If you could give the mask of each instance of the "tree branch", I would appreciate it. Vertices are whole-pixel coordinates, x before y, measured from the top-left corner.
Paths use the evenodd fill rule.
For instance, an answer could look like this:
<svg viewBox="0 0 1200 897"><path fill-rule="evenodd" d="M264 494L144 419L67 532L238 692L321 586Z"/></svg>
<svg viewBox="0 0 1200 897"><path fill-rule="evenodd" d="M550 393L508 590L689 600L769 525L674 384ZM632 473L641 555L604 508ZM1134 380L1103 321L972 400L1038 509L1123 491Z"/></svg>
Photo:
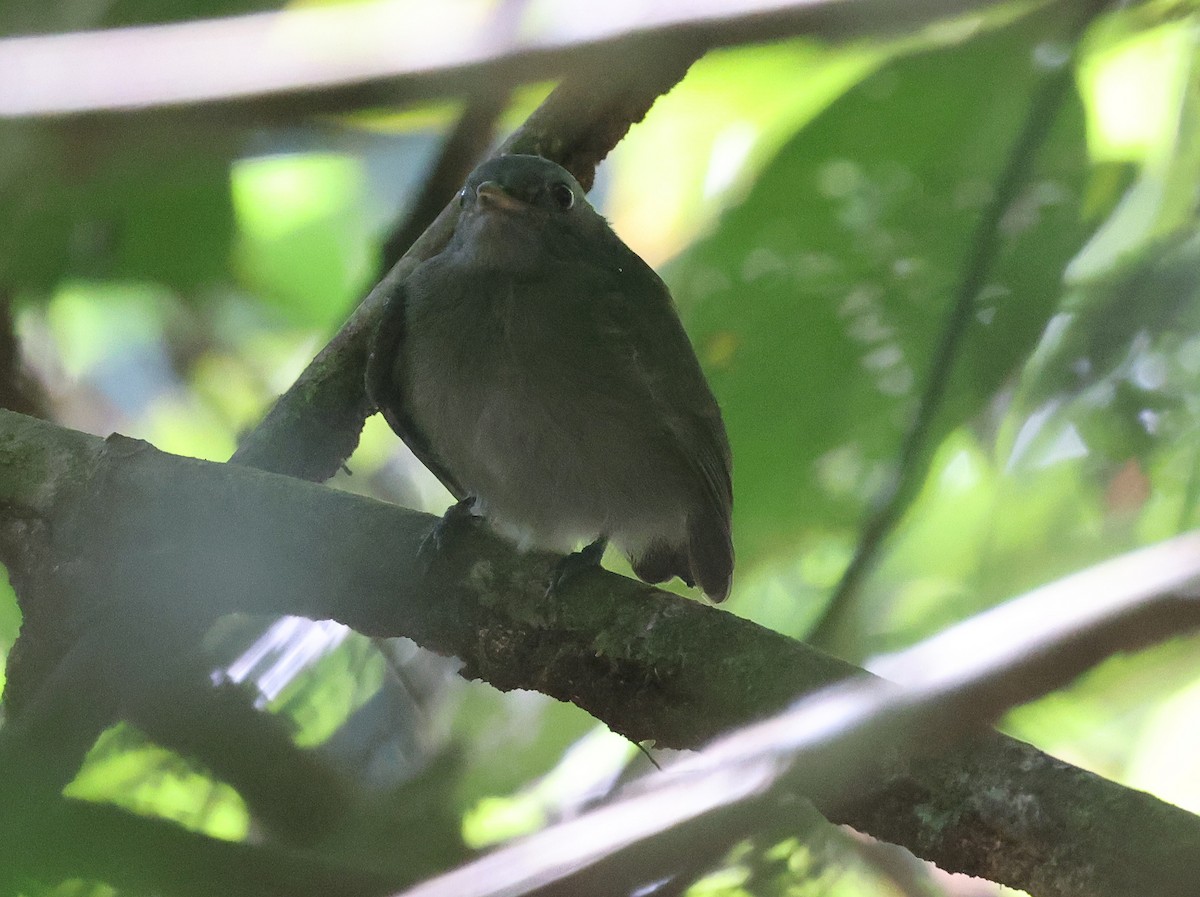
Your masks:
<svg viewBox="0 0 1200 897"><path fill-rule="evenodd" d="M417 553L433 517L315 485L230 466L173 457L118 437L99 451L97 440L8 413L0 415L0 506L40 516L82 553L46 558L54 570L73 570L93 592L126 600L161 627L236 610L336 618L370 635L407 635L426 647L463 658L466 674L504 689L530 688L579 705L632 739L693 749L728 729L786 708L796 697L856 673L853 667L727 613L600 570L582 575L551 603L544 595L556 558L538 554L521 555L482 528L462 534L426 570ZM1200 821L1161 802L1047 757L1029 746L994 733L950 755L887 769L871 799L823 805L833 819L903 845L949 869L1034 888L1053 856L1097 894L1106 894L1105 875L1119 882L1128 857L1094 845L1127 843L1133 833L1147 832L1146 856L1163 860L1181 843L1200 844ZM1069 585L1074 600L1093 607L1133 593L1163 595L1144 619L1133 613L1085 631L1066 653L1033 641L1025 678L1004 678L1004 689L971 693L972 712L988 714L1064 681L1101 654L1198 624L1198 604L1192 597L1171 598L1198 570L1200 535L1154 548L1122 567L1100 568ZM66 454L96 469L77 491L53 493L36 486L47 457ZM1020 632L1039 633L1064 614L1050 602L1057 590L1028 598L1016 623ZM0 759L11 740L9 728L0 731ZM990 639L999 626L994 619L983 624Z"/></svg>

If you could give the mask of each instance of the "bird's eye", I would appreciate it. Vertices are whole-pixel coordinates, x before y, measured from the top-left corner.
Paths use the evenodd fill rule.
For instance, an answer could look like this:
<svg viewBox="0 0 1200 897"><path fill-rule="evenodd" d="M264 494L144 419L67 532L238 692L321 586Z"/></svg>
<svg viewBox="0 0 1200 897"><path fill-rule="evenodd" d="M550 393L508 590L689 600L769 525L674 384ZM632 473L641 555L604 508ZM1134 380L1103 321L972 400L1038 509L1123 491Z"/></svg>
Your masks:
<svg viewBox="0 0 1200 897"><path fill-rule="evenodd" d="M549 191L552 198L558 207L564 211L572 208L575 201L575 196L571 188L565 182L557 182L550 186Z"/></svg>
<svg viewBox="0 0 1200 897"><path fill-rule="evenodd" d="M467 196L467 188L463 187L458 193L456 197L460 208L464 206L466 202Z"/></svg>

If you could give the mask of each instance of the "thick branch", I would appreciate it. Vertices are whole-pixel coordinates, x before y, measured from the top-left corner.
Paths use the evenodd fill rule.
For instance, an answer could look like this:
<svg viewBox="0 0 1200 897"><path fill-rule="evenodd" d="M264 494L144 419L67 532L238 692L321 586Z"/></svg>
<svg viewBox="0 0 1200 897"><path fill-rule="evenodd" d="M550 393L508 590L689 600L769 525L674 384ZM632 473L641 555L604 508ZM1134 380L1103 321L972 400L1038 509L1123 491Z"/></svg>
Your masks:
<svg viewBox="0 0 1200 897"><path fill-rule="evenodd" d="M501 689L529 688L576 703L632 739L696 748L720 732L780 710L804 693L850 675L855 668L729 614L605 572L581 575L553 602L544 597L554 558L520 554L484 531L466 532L425 571L416 553L434 518L330 489L240 468L173 457L118 437L97 460L97 444L86 437L10 414L1 414L0 469L15 473L6 483L16 498L45 494L31 487L46 455L66 450L98 470L83 490L25 509L75 533L67 543L87 547L84 557L57 558L104 593L150 602L142 611L170 627L175 620L238 610L335 618L374 635L408 635L427 647L463 658L466 675L485 679ZM955 754L890 771L872 800L834 806L832 818L895 841L949 868L1033 888L1053 860L1072 863L1080 880L1102 895L1105 876L1121 881L1123 852L1096 846L1127 843L1131 832L1147 832L1146 856L1162 858L1181 843L1200 844L1200 822L1149 797L1049 758L1027 745L993 734ZM1183 628L1196 623L1196 602L1159 604L1179 617L1154 615L1153 625ZM1079 670L1078 661L1058 654L1037 674L1057 682ZM1106 634L1109 648L1127 645L1126 621ZM1097 590L1113 578L1107 572L1094 581ZM996 700L1020 699L1034 692L1022 691ZM1151 585L1169 591L1166 580Z"/></svg>
<svg viewBox="0 0 1200 897"><path fill-rule="evenodd" d="M0 40L0 118L52 117L186 106L224 118L239 115L285 118L422 99L435 95L465 95L494 83L553 78L581 63L593 62L637 41L691 46L697 56L709 47L774 39L800 33L843 38L911 31L936 20L994 6L999 0L752 0L647 5L636 0L613 0L589 9L572 4L554 4L541 8L536 31L498 36L488 22L470 18L474 9L440 3L437 15L414 17L410 4L387 2L260 14L233 18L63 35L17 37ZM237 59L237 65L213 65L213 59Z"/></svg>

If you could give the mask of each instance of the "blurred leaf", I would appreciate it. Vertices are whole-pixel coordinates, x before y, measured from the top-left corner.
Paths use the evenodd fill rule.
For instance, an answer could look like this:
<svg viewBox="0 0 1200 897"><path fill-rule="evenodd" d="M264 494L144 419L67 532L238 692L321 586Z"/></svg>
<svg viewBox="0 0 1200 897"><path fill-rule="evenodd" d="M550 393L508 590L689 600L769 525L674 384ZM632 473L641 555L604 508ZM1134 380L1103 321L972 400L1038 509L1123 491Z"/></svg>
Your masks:
<svg viewBox="0 0 1200 897"><path fill-rule="evenodd" d="M1130 786L1147 790L1193 813L1200 813L1200 757L1195 748L1200 742L1200 679L1193 682L1160 704L1153 712L1136 743L1129 771Z"/></svg>
<svg viewBox="0 0 1200 897"><path fill-rule="evenodd" d="M63 284L51 297L47 310L48 319L61 353L62 362L72 377L83 377L113 357L139 351L158 351L162 340L163 321L171 299L155 286L139 283L95 283L72 281Z"/></svg>
<svg viewBox="0 0 1200 897"><path fill-rule="evenodd" d="M460 783L459 800L464 809L475 807L482 799L511 795L528 783L552 770L565 750L595 726L595 720L579 708L530 692L500 693L481 683L471 683L464 690L456 715L456 734L467 747L467 769Z"/></svg>
<svg viewBox="0 0 1200 897"><path fill-rule="evenodd" d="M241 841L248 833L249 817L244 804L232 787L213 780L170 751L146 742L136 731L122 724L108 730L99 738L76 777L64 790L65 796L94 801L111 802L137 813L170 819L188 828L218 838Z"/></svg>
<svg viewBox="0 0 1200 897"><path fill-rule="evenodd" d="M964 428L949 435L939 447L922 490L889 541L887 551L856 604L858 643L854 649L863 657L900 648L928 636L947 625L1099 559L1125 542L1115 535L1104 537L1105 508L1102 495L1079 462L1061 462L1024 470L1017 477L996 462L975 434Z"/></svg>
<svg viewBox="0 0 1200 897"><path fill-rule="evenodd" d="M232 173L233 194L239 223L238 266L248 284L268 300L274 300L295 322L324 329L341 317L348 302L356 295L371 262L366 222L363 210L365 183L360 162L346 155L313 153L256 157L237 162Z"/></svg>
<svg viewBox="0 0 1200 897"><path fill-rule="evenodd" d="M22 619L15 592L9 579L7 569L0 565L0 617L0 695L3 694L5 684L8 654L16 640L21 625Z"/></svg>
<svg viewBox="0 0 1200 897"><path fill-rule="evenodd" d="M1106 278L1077 286L1048 328L1022 378L1005 424L1001 445L1015 468L1037 467L1064 455L1090 456L1095 464L1120 465L1132 458L1149 465L1155 453L1197 436L1197 415L1200 411L1200 342L1196 337L1200 324L1200 233L1190 232L1144 251L1137 264Z"/></svg>
<svg viewBox="0 0 1200 897"><path fill-rule="evenodd" d="M603 726L594 728L569 747L553 769L513 795L485 797L468 810L463 819L463 836L465 844L476 849L493 845L538 830L552 820L572 817L586 806L606 796L615 785L636 752L635 745Z"/></svg>
<svg viewBox="0 0 1200 897"><path fill-rule="evenodd" d="M1095 48L1081 68L1081 85L1089 110L1089 145L1096 160L1138 163L1138 176L1115 210L1066 271L1069 282L1086 283L1139 262L1138 253L1155 241L1170 241L1193 225L1196 203L1193 189L1200 166L1200 90L1194 74L1197 45L1195 16L1147 30L1129 32L1138 17L1135 13L1105 18L1090 42Z"/></svg>
<svg viewBox="0 0 1200 897"><path fill-rule="evenodd" d="M1193 25L1187 20L1129 33L1129 17L1112 16L1102 22L1088 39L1094 48L1080 67L1080 80L1092 111L1089 121L1089 148L1096 161L1146 161L1154 157L1169 157L1188 80L1194 38L1189 33Z"/></svg>
<svg viewBox="0 0 1200 897"><path fill-rule="evenodd" d="M86 129L0 123L0 281L18 290L47 290L65 276L152 281L183 291L226 279L232 228L228 175L229 153L223 132L212 128L205 135L148 128L133 136Z"/></svg>
<svg viewBox="0 0 1200 897"><path fill-rule="evenodd" d="M0 564L0 645L6 652L16 639L21 625L21 613L17 604L16 595L9 578L7 569Z"/></svg>
<svg viewBox="0 0 1200 897"><path fill-rule="evenodd" d="M632 131L613 151L613 166L599 172L604 208L625 241L653 264L670 256L710 226L721 205L746 188L756 174L790 136L886 58L888 50L875 46L829 48L806 39L720 50L705 55L693 65L683 83L657 101L646 121Z"/></svg>
<svg viewBox="0 0 1200 897"><path fill-rule="evenodd" d="M212 410L197 402L195 395L184 394L158 398L147 406L137 431L160 450L219 463L227 460L236 448L235 435Z"/></svg>
<svg viewBox="0 0 1200 897"><path fill-rule="evenodd" d="M1167 736L1166 722L1169 704L1162 703L1163 694L1183 697L1194 689L1197 640L1193 637L1159 645L1132 655L1118 655L1088 673L1070 687L1008 713L1003 724L1004 732L1035 744L1055 756L1134 787L1158 789L1144 778L1139 785L1129 778L1133 775L1146 775L1145 756L1153 750L1152 743ZM1157 793L1165 800L1174 801L1171 787ZM1184 773L1180 770L1179 786L1187 787ZM1185 738L1177 744L1195 746ZM1178 738L1183 731L1177 730L1169 737Z"/></svg>
<svg viewBox="0 0 1200 897"><path fill-rule="evenodd" d="M734 446L737 502L735 528L742 568L823 542L825 532L856 527L889 474L973 243L975 227L1028 113L1033 89L1066 55L1058 40L1068 31L1057 9L957 46L894 62L851 90L795 136L763 171L744 202L724 216L714 234L688 251L668 273L723 408ZM1002 220L1002 259L978 297L960 361L953 371L944 411L931 432L931 445L958 423L979 412L1032 346L1058 299L1061 271L1087 235L1080 212L1087 171L1083 122L1078 104L1068 102L1039 157L1035 174Z"/></svg>

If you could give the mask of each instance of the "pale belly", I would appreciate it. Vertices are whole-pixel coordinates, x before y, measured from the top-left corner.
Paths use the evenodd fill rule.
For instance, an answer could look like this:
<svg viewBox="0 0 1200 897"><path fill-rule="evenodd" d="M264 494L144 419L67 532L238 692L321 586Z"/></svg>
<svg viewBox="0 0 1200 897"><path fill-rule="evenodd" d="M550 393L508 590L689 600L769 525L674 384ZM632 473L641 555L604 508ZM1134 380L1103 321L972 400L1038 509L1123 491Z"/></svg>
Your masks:
<svg viewBox="0 0 1200 897"><path fill-rule="evenodd" d="M525 548L541 548L565 553L602 536L634 555L656 540L678 545L685 539L688 481L648 409L631 407L609 396L590 395L586 384L560 381L550 395L543 385L532 389L489 386L470 388L443 382L411 394L415 422L427 436L436 455L478 501L477 508L495 528Z"/></svg>

